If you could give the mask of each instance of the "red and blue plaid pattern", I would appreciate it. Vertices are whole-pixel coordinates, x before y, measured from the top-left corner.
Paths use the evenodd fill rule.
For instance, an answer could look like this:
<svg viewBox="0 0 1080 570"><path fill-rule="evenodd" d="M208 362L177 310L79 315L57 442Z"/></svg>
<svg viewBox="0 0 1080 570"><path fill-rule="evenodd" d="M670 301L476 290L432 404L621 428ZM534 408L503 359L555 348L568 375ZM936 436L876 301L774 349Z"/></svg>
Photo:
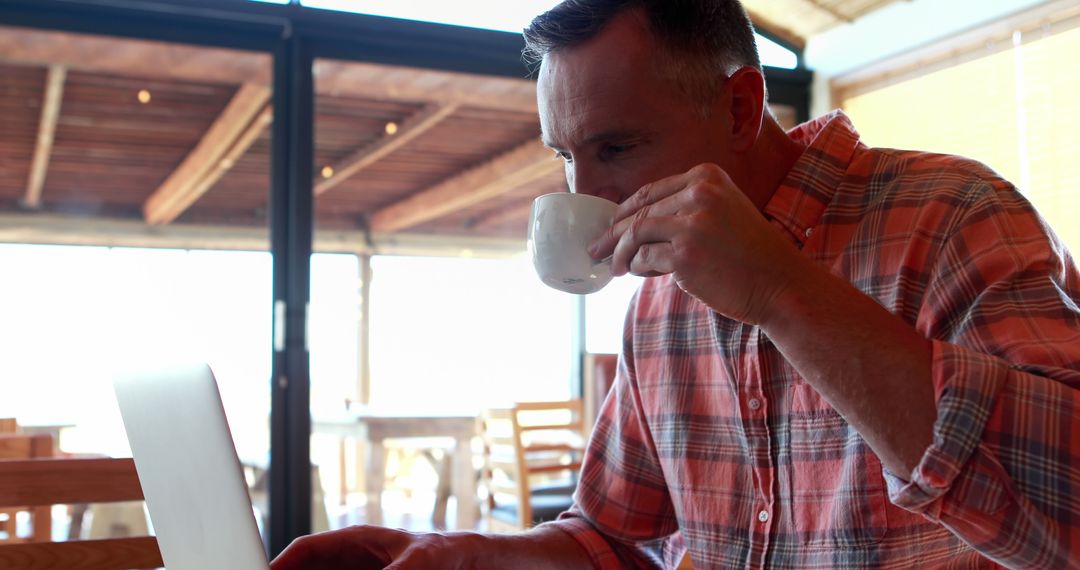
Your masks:
<svg viewBox="0 0 1080 570"><path fill-rule="evenodd" d="M981 164L964 158L865 147L845 115L838 112L791 131L808 148L765 208L765 215L809 256L839 274L933 341L933 375L938 409L934 442L912 474L889 474L856 431L801 378L759 329L721 317L682 292L669 277L647 279L631 305L616 383L603 406L588 449L574 508L552 524L573 535L601 568L673 567L688 547L696 568L758 567L804 569L821 568L1077 568L1080 548L1080 276L1069 254L1028 203L1010 184Z"/></svg>

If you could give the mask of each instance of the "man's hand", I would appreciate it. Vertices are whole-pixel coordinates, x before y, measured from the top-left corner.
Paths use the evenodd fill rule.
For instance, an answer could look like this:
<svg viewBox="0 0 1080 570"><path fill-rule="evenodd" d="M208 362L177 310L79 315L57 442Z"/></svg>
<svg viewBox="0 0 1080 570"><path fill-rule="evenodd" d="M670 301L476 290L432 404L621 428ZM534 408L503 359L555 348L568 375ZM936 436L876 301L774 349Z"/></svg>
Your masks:
<svg viewBox="0 0 1080 570"><path fill-rule="evenodd" d="M416 533L373 526L357 526L303 537L294 541L271 564L272 570L320 570L327 569L450 570L484 568L526 568L538 570L568 570L592 568L593 563L578 543L562 530L542 526L523 533L491 535L470 532Z"/></svg>
<svg viewBox="0 0 1080 570"><path fill-rule="evenodd" d="M476 556L483 548L484 536L474 533L459 532L447 533L415 533L373 526L356 526L303 537L291 543L271 564L272 570L302 570L343 569L356 570L377 569L410 570L474 568L478 566Z"/></svg>
<svg viewBox="0 0 1080 570"><path fill-rule="evenodd" d="M751 324L760 324L766 320L776 301L804 275L818 269L773 227L720 167L713 164L701 164L684 173L666 178L644 186L618 207L613 226L592 244L589 252L597 259L613 253L612 270L615 275L630 273L647 276L671 274L682 289L722 315Z"/></svg>

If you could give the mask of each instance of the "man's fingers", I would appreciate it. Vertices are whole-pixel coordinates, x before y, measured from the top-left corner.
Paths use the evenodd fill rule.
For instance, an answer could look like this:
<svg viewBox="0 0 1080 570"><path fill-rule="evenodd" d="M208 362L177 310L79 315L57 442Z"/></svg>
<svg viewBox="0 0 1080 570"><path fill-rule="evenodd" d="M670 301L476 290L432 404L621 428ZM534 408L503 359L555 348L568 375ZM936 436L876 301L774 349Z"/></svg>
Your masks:
<svg viewBox="0 0 1080 570"><path fill-rule="evenodd" d="M383 570L426 570L438 567L442 565L454 566L446 560L433 559L429 551L413 548L408 548L395 559L392 564L386 566Z"/></svg>
<svg viewBox="0 0 1080 570"><path fill-rule="evenodd" d="M629 264L629 273L645 277L652 277L675 272L675 260L672 245L666 241L659 243L647 243L640 246Z"/></svg>
<svg viewBox="0 0 1080 570"><path fill-rule="evenodd" d="M595 259L602 259L612 253L626 231L642 218L670 216L700 209L707 206L715 197L717 188L734 188L733 184L725 171L715 164L703 163L683 173L667 177L642 187L616 208L612 226L591 243L588 252Z"/></svg>
<svg viewBox="0 0 1080 570"><path fill-rule="evenodd" d="M293 540L273 561L271 565L272 570L300 570L318 563L323 560L334 558L340 548L339 542L342 538L339 531L321 534L305 536Z"/></svg>
<svg viewBox="0 0 1080 570"><path fill-rule="evenodd" d="M623 235L633 224L638 223L644 218L672 216L680 212L687 204L687 199L679 189L674 192L655 202L643 206L634 211L633 215L616 220L603 234L592 243L589 252L595 259L601 259L611 254Z"/></svg>
<svg viewBox="0 0 1080 570"><path fill-rule="evenodd" d="M641 187L618 207L615 214L615 221L621 220L630 216L643 207L657 203L697 183L711 183L723 186L733 185L727 173L718 165L710 163L702 163L682 173L666 177Z"/></svg>
<svg viewBox="0 0 1080 570"><path fill-rule="evenodd" d="M616 222L632 215L642 208L660 201L678 192L687 184L693 171L689 171L661 179L643 186L618 206L614 215Z"/></svg>
<svg viewBox="0 0 1080 570"><path fill-rule="evenodd" d="M669 241L684 228L674 216L664 217L636 217L621 235L614 249L612 260L612 274L620 275L630 272L642 274L632 268L631 263L638 255L641 248L646 244L654 244L667 243L668 248L659 250L650 247L645 253L649 258L643 257L639 260L637 269L646 269L646 264L652 267L648 270L666 273L673 271L675 262Z"/></svg>
<svg viewBox="0 0 1080 570"><path fill-rule="evenodd" d="M307 536L296 539L280 554L274 560L271 565L272 570L316 570L338 568L345 564L357 570L380 569L392 561L391 552L400 540L394 531L369 527L352 527Z"/></svg>

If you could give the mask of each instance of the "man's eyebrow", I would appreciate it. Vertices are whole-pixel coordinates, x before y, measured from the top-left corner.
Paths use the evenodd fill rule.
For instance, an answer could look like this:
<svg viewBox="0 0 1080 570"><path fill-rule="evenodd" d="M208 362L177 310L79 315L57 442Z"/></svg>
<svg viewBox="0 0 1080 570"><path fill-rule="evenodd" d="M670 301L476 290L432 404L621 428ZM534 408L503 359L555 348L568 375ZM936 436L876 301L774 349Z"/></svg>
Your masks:
<svg viewBox="0 0 1080 570"><path fill-rule="evenodd" d="M625 129L612 129L590 135L580 142L583 146L613 140L622 140L642 137L647 133L643 130ZM541 141L548 148L559 151L564 150L555 143L547 139L542 134Z"/></svg>
<svg viewBox="0 0 1080 570"><path fill-rule="evenodd" d="M612 129L607 131L603 131L589 136L582 142L586 145L615 140L623 140L642 137L646 132L640 129Z"/></svg>

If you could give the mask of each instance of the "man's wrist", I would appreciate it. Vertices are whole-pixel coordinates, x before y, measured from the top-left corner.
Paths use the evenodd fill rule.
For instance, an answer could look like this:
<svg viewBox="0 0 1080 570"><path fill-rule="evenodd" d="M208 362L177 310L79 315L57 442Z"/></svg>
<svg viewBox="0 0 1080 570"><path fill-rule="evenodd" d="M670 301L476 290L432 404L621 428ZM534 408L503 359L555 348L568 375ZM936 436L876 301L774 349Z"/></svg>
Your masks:
<svg viewBox="0 0 1080 570"><path fill-rule="evenodd" d="M815 305L820 305L824 298L824 293L829 287L823 282L834 277L819 266L803 258L796 266L788 268L783 277L777 279L782 283L776 289L759 320L756 324L767 334L771 335L804 318L813 318L811 312Z"/></svg>
<svg viewBox="0 0 1080 570"><path fill-rule="evenodd" d="M507 534L476 534L468 539L469 550L477 554L477 567L510 568L592 569L594 565L582 547L568 533L553 527L545 526L524 532Z"/></svg>

